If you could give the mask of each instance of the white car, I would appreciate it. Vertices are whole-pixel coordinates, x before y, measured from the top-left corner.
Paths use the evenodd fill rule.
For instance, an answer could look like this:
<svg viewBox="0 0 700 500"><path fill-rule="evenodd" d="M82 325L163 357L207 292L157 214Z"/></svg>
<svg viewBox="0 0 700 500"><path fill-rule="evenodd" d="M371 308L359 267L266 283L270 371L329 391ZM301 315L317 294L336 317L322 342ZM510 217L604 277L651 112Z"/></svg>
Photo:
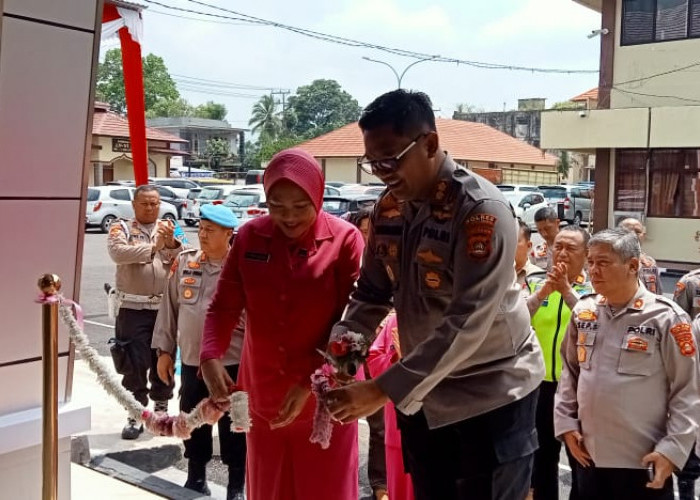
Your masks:
<svg viewBox="0 0 700 500"><path fill-rule="evenodd" d="M522 192L503 192L504 196L512 205L516 215L531 228L535 229L536 227L534 218L536 213L539 209L548 207L549 205L546 200L543 193L537 192L524 191Z"/></svg>
<svg viewBox="0 0 700 500"><path fill-rule="evenodd" d="M86 227L92 227L99 226L102 232L108 232L109 228L114 221L120 218L128 219L134 217L132 202L135 188L126 186L109 186L88 187L86 213ZM174 223L177 218L177 210L171 203L161 202L159 210L159 219L171 219Z"/></svg>
<svg viewBox="0 0 700 500"><path fill-rule="evenodd" d="M239 221L239 227L250 220L268 214L268 209L266 203L266 197L263 187L249 186L245 186L235 190L229 194L223 202L223 206L229 207Z"/></svg>
<svg viewBox="0 0 700 500"><path fill-rule="evenodd" d="M188 204L188 210L184 218L186 225L193 226L198 223L200 216L200 211L201 205L212 203L215 204L223 204L229 195L235 192L242 190L252 190L262 193L263 204L265 198L263 184L239 185L226 184L228 185L213 185L203 187L191 204ZM238 213L234 211L242 224L243 221Z"/></svg>

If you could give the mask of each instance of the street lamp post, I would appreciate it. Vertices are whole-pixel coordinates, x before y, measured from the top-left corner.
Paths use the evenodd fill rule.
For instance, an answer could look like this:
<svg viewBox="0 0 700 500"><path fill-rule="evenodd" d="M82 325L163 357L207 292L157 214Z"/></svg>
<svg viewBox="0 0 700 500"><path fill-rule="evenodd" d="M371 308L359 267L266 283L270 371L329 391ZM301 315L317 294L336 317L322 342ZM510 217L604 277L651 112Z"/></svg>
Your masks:
<svg viewBox="0 0 700 500"><path fill-rule="evenodd" d="M393 72L397 79L397 88L401 89L402 80L408 70L412 67L418 64L423 62L435 60L439 56L434 56L427 58L417 60L405 67L401 74L398 73L393 66L386 62L377 60L364 56L363 55L363 59L372 62L378 63L387 66Z"/></svg>

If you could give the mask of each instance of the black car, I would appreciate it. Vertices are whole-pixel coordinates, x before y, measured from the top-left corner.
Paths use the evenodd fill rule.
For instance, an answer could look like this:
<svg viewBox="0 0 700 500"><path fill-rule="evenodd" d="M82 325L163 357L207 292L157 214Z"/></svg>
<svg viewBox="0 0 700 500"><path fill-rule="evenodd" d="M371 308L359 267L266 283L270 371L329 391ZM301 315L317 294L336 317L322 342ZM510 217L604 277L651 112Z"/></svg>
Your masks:
<svg viewBox="0 0 700 500"><path fill-rule="evenodd" d="M377 199L377 195L364 195L336 196L324 196L323 201L323 210L326 212L339 217L342 217L349 213L354 212L366 207L372 207L375 203Z"/></svg>
<svg viewBox="0 0 700 500"><path fill-rule="evenodd" d="M187 207L188 200L179 196L171 189L166 186L155 186L159 193L161 200L169 203L175 206L177 210L178 219L181 219L183 214L183 207Z"/></svg>

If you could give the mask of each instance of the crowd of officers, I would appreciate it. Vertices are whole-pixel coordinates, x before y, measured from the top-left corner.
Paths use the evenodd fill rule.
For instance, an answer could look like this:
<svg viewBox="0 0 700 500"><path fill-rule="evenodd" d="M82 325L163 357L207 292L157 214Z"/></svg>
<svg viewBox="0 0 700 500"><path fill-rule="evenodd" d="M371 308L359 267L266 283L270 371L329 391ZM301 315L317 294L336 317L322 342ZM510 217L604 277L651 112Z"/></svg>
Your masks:
<svg viewBox="0 0 700 500"><path fill-rule="evenodd" d="M346 423L375 412L389 400L395 403L406 471L411 474L417 499L520 498L555 499L559 496L558 474L561 445L565 445L573 480L570 499L672 499L675 472L681 500L691 499L700 468L694 451L700 414L700 390L697 345L700 305L700 269L679 280L672 300L663 297L657 264L640 250L646 232L640 222L629 218L620 227L592 234L577 226L561 227L555 211L546 207L537 212L534 223L545 242L532 249L529 226L521 223L516 245L516 219L501 194L487 181L460 168L440 148L429 99L423 94L398 90L377 99L361 122L368 156L364 163L390 187L375 208L356 292L331 335L350 330L373 336L377 325L393 307L398 317L402 359L377 379L354 383L333 391L326 402L335 420ZM182 355L180 410L188 411L209 392L197 374L204 313L229 249L235 219L227 208L208 205L202 208L199 236L201 249L190 249L172 223L158 220L159 197L154 187L140 186L134 194L134 219L115 223L109 233L109 254L117 265L116 286L120 306L116 321L117 344L129 353L129 362L120 364L124 385L145 406L151 398L155 411L166 411L173 392L175 349L179 345ZM225 422L219 428L223 460L229 467L228 499L243 499L246 441L231 434ZM204 466L212 456L211 428L202 428L184 444L189 465L187 487L208 495ZM240 323L223 361L231 379L235 381L243 334ZM121 434L124 439L136 439L144 428L130 419Z"/></svg>

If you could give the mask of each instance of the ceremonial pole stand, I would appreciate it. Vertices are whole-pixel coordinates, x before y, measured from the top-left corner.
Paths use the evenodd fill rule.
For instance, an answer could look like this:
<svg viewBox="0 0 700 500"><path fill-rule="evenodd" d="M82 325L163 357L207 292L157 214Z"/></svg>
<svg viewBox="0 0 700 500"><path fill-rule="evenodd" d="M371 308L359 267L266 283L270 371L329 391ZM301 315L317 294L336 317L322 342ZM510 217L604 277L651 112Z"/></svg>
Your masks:
<svg viewBox="0 0 700 500"><path fill-rule="evenodd" d="M58 339L58 310L59 304L57 300L47 300L42 303L42 330L43 394L42 427L42 469L43 473L42 492L42 500L57 500L58 496ZM60 277L53 274L45 274L38 280L38 285L46 300L57 295L61 287Z"/></svg>

